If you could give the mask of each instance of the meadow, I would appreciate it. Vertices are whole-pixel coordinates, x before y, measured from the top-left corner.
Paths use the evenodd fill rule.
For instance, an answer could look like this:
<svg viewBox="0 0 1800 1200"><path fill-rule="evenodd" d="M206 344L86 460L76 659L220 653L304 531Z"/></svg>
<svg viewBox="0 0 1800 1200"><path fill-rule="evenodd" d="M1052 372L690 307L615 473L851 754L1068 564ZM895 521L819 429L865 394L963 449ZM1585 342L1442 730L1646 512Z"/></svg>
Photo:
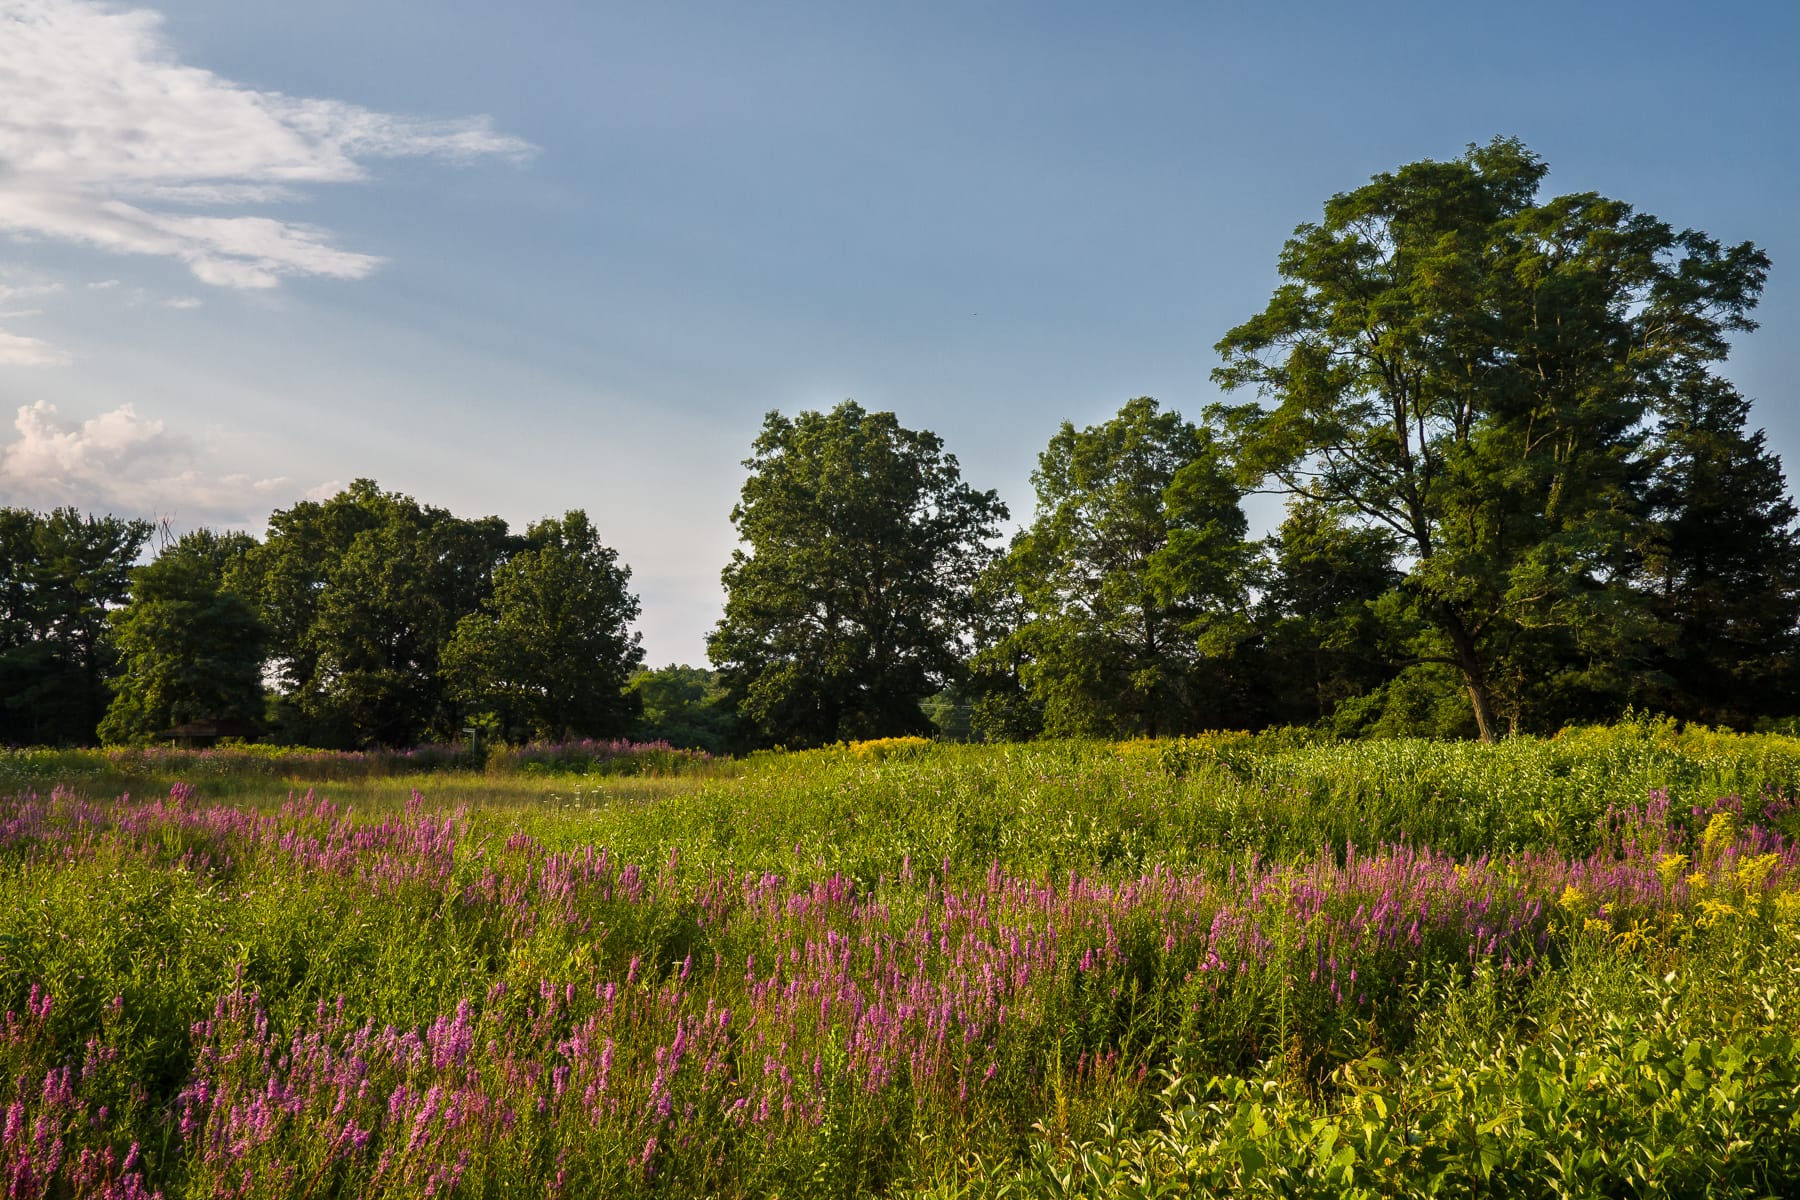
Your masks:
<svg viewBox="0 0 1800 1200"><path fill-rule="evenodd" d="M451 756L310 756L273 752L0 753L0 1190L10 1197L735 1196L1780 1196L1800 1193L1800 738L1716 733L1644 719L1491 745L1398 740L1331 744L1294 731L1152 742L951 746L900 740L729 761L628 750L496 755L481 770Z"/></svg>

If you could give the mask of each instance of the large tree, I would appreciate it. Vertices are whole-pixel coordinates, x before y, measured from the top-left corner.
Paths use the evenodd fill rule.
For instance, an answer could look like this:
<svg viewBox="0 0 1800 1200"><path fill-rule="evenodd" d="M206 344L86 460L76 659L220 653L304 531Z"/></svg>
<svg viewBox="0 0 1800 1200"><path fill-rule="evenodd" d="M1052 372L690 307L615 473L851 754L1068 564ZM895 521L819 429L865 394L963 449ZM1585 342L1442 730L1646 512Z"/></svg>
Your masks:
<svg viewBox="0 0 1800 1200"><path fill-rule="evenodd" d="M132 566L152 531L147 521L83 514L70 507L44 513L0 508L0 742L91 743L108 704L110 680L118 662L108 615L126 599Z"/></svg>
<svg viewBox="0 0 1800 1200"><path fill-rule="evenodd" d="M562 517L533 524L526 534L526 546L494 571L492 594L459 622L442 658L453 698L467 710L494 714L504 736L546 738L618 736L628 732L638 707L638 697L623 690L643 657L639 637L629 629L639 612L639 601L628 589L630 571L602 541L583 510L571 510Z"/></svg>
<svg viewBox="0 0 1800 1200"><path fill-rule="evenodd" d="M750 472L731 518L744 544L725 569L726 613L709 638L709 652L741 714L755 725L763 741L797 746L929 731L920 701L940 690L960 669L970 614L970 584L990 556L986 544L1007 512L995 493L976 491L963 482L957 462L934 433L904 429L891 412L869 412L848 400L828 413L807 411L792 419L770 412L745 464Z"/></svg>
<svg viewBox="0 0 1800 1200"><path fill-rule="evenodd" d="M1244 607L1252 551L1235 481L1211 434L1145 396L1130 401L1108 422L1079 430L1065 421L1043 452L1033 479L1038 499L1034 522L1017 536L997 572L1017 594L1018 623L1002 640L983 651L979 667L1005 666L1042 715L1043 729L1052 734L1112 736L1180 732L1229 720L1238 714L1200 640Z"/></svg>
<svg viewBox="0 0 1800 1200"><path fill-rule="evenodd" d="M517 544L499 518L464 519L401 494L384 492L371 480L357 480L346 490L322 502L306 501L271 515L267 537L229 575L232 588L254 599L270 635L270 650L289 724L281 733L290 738L327 746L411 745L428 736L451 736L460 725L441 667L441 655L458 622L489 596L494 569Z"/></svg>
<svg viewBox="0 0 1800 1200"><path fill-rule="evenodd" d="M203 528L189 533L133 572L129 604L111 614L122 668L99 734L108 742L145 741L175 725L198 721L225 721L249 725L262 720L264 703L262 679L266 634L250 601L224 587L226 570L256 544L248 534L220 534Z"/></svg>
<svg viewBox="0 0 1800 1200"><path fill-rule="evenodd" d="M1655 619L1630 583L1638 566L1634 539L1647 518L1650 418L1725 358L1729 333L1749 328L1768 259L1749 243L1729 247L1590 192L1538 200L1545 164L1515 140L1498 139L1451 162L1417 162L1328 201L1321 223L1300 225L1278 259L1283 282L1263 311L1223 337L1215 380L1227 388L1256 388L1265 401L1224 410L1248 474L1337 505L1397 534L1409 566L1401 590L1421 632L1411 650L1416 662L1442 662L1459 673L1483 740L1586 704L1616 688L1654 641Z"/></svg>

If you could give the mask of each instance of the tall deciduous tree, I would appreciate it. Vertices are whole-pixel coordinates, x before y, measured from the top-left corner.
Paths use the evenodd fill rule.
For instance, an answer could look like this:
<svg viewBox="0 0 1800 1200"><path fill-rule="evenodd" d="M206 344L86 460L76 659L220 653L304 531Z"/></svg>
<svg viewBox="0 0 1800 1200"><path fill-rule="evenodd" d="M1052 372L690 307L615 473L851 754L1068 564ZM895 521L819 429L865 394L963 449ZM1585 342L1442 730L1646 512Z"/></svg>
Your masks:
<svg viewBox="0 0 1800 1200"><path fill-rule="evenodd" d="M98 731L107 742L141 742L177 724L198 721L260 722L264 703L262 676L266 635L251 603L224 586L225 571L256 543L248 534L220 534L203 529L191 532L133 573L130 603L111 615L122 666L109 709Z"/></svg>
<svg viewBox="0 0 1800 1200"><path fill-rule="evenodd" d="M1243 610L1252 554L1236 481L1209 433L1145 397L1129 401L1111 421L1079 430L1066 421L1042 453L1033 480L1037 495L1036 519L1016 539L998 569L1018 595L1021 620L999 644L983 651L982 666L1005 662L1040 711L1046 733L1108 736L1180 732L1224 720L1231 706L1199 645L1211 622Z"/></svg>
<svg viewBox="0 0 1800 1200"><path fill-rule="evenodd" d="M770 412L745 464L750 473L731 518L744 544L722 573L727 595L725 615L709 638L709 651L742 715L755 724L763 740L798 746L930 730L920 705L959 671L970 614L970 584L990 556L986 544L1007 512L995 493L975 491L963 482L957 462L934 433L904 429L891 412L869 412L848 400L828 413L804 412L794 419Z"/></svg>
<svg viewBox="0 0 1800 1200"><path fill-rule="evenodd" d="M372 480L360 480L324 502L304 502L272 514L267 537L231 573L231 588L253 598L270 633L270 650L292 724L285 735L320 745L410 745L428 736L449 736L460 725L441 670L441 654L458 622L490 594L494 567L517 545L499 518L463 519L400 494L383 492Z"/></svg>
<svg viewBox="0 0 1800 1200"><path fill-rule="evenodd" d="M1462 678L1482 739L1531 722L1534 705L1557 706L1610 687L1649 641L1654 620L1628 583L1637 566L1632 538L1646 520L1648 418L1725 357L1729 332L1748 329L1768 259L1750 243L1729 247L1592 193L1536 199L1546 166L1516 141L1502 138L1450 162L1417 162L1327 202L1322 223L1301 225L1279 256L1283 282L1262 312L1223 337L1215 380L1228 388L1254 387L1270 402L1224 410L1249 473L1342 506L1396 533L1410 562L1402 590L1424 631L1413 657L1450 665Z"/></svg>
<svg viewBox="0 0 1800 1200"><path fill-rule="evenodd" d="M639 637L629 629L639 612L639 601L628 589L630 572L603 543L584 512L572 509L561 518L541 521L527 531L526 546L495 570L492 594L459 622L443 656L452 696L466 709L493 713L507 737L618 736L627 732L638 709L638 697L623 690L643 657Z"/></svg>

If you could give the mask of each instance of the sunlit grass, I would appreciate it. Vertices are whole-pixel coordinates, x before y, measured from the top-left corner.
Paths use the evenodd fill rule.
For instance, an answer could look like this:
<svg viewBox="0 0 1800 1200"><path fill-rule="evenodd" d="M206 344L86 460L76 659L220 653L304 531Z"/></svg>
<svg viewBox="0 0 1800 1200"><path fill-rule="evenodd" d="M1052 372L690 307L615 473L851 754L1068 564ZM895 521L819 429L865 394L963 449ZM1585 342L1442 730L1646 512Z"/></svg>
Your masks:
<svg viewBox="0 0 1800 1200"><path fill-rule="evenodd" d="M1686 732L1647 722L1502 745L1312 745L1296 735L992 747L881 745L781 755L666 776L439 772L312 781L220 774L191 781L106 771L91 758L0 759L11 780L0 813L0 1113L8 1113L0 1177L21 1194L130 1195L139 1184L176 1196L629 1194L762 1195L1147 1195L1165 1184L1205 1194L1399 1194L1489 1189L1516 1196L1618 1190L1776 1195L1800 1181L1792 1084L1800 1080L1800 905L1792 804L1800 761L1794 741ZM1682 1137L1716 1159L1679 1171L1658 1155ZM1607 1112L1620 1147L1562 1131ZM1736 1108L1685 1098L1694 1086L1741 1097ZM1674 1030L1641 1050L1635 1030Z"/></svg>

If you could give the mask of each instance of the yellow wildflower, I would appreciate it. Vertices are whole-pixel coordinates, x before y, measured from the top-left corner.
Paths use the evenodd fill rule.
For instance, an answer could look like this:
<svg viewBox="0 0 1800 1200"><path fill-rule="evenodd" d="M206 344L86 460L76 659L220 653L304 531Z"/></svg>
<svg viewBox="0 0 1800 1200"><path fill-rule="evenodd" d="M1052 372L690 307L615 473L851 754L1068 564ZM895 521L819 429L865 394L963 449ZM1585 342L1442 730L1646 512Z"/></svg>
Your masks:
<svg viewBox="0 0 1800 1200"><path fill-rule="evenodd" d="M1733 814L1725 810L1713 815L1702 836L1702 860L1711 865L1724 850L1736 841L1736 820Z"/></svg>
<svg viewBox="0 0 1800 1200"><path fill-rule="evenodd" d="M1683 854L1665 854L1659 858L1656 864L1656 870L1665 892L1672 891L1674 885L1688 865L1688 857Z"/></svg>
<svg viewBox="0 0 1800 1200"><path fill-rule="evenodd" d="M1735 917L1738 911L1731 905L1723 901L1707 899L1699 902L1700 913L1696 918L1696 924L1702 928L1709 927L1725 917Z"/></svg>
<svg viewBox="0 0 1800 1200"><path fill-rule="evenodd" d="M1739 888L1746 893L1761 891L1773 868L1779 863L1780 855L1772 853L1743 860L1738 864L1737 877Z"/></svg>
<svg viewBox="0 0 1800 1200"><path fill-rule="evenodd" d="M849 749L855 756L880 761L895 757L907 757L918 754L930 748L932 744L929 738L914 736L895 737L849 742Z"/></svg>

